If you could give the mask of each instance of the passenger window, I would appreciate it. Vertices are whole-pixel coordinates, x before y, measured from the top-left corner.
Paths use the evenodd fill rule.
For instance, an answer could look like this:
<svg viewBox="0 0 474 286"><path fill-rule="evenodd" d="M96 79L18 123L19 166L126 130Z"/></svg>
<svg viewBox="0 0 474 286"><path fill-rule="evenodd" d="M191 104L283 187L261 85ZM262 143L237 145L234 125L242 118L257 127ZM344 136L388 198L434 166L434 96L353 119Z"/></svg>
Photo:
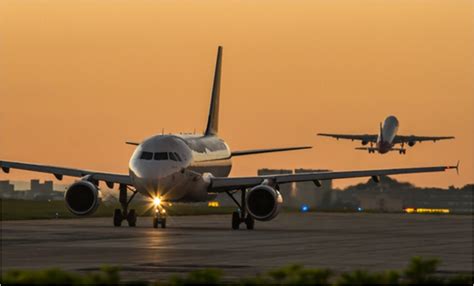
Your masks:
<svg viewBox="0 0 474 286"><path fill-rule="evenodd" d="M153 157L153 153L144 151L144 152L141 153L140 158L140 159L147 160L151 160Z"/></svg>
<svg viewBox="0 0 474 286"><path fill-rule="evenodd" d="M168 153L164 152L157 152L159 153L155 153L154 156L154 160L168 160Z"/></svg>
<svg viewBox="0 0 474 286"><path fill-rule="evenodd" d="M177 159L177 160L181 162L182 161L181 158L178 153L174 153Z"/></svg>
<svg viewBox="0 0 474 286"><path fill-rule="evenodd" d="M177 159L174 154L175 153L170 152L169 154L169 158L174 161L177 161Z"/></svg>

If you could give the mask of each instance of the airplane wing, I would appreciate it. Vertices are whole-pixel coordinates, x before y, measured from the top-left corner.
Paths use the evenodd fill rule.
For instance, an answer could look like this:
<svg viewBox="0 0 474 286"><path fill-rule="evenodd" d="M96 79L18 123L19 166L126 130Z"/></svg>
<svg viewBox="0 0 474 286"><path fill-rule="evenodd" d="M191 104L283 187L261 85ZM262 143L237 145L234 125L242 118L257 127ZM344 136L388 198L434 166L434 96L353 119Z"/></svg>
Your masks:
<svg viewBox="0 0 474 286"><path fill-rule="evenodd" d="M79 177L83 177L87 175L91 175L91 179L105 182L109 185L114 183L126 185L132 185L129 175L117 174L93 171L89 170L69 168L53 166L24 163L20 162L0 161L0 167L5 173L9 173L10 169L17 169L37 172L53 174L58 180L62 180L63 176Z"/></svg>
<svg viewBox="0 0 474 286"><path fill-rule="evenodd" d="M387 169L352 171L328 172L316 172L292 174L270 175L265 176L243 177L233 177L229 178L225 177L216 177L210 178L209 192L224 192L244 189L253 187L264 183L268 183L271 185L275 185L287 183L312 181L317 184L320 180L329 180L350 178L363 177L376 177L386 175L408 174L415 173L440 172L450 169L458 169L459 163L455 166L439 166L431 167L409 168Z"/></svg>
<svg viewBox="0 0 474 286"><path fill-rule="evenodd" d="M374 147L357 147L353 149L358 150L366 151L373 152L374 152L374 153L378 151L378 149Z"/></svg>
<svg viewBox="0 0 474 286"><path fill-rule="evenodd" d="M397 144L413 142L433 141L434 142L441 140L453 139L456 137L452 136L437 136L439 137L433 136L435 137L427 136L416 136L412 135L408 136L401 135L398 135L394 138L393 143Z"/></svg>
<svg viewBox="0 0 474 286"><path fill-rule="evenodd" d="M263 149L244 150L240 151L233 151L231 154L232 157L238 156L249 155L266 153L275 152L279 152L288 151L299 150L310 149L313 147L309 146L302 146L300 147L291 147L283 148Z"/></svg>
<svg viewBox="0 0 474 286"><path fill-rule="evenodd" d="M363 134L359 135L353 134L331 134L323 133L319 133L316 135L321 136L330 137L338 139L346 139L354 141L355 140L370 142L376 143L378 135L368 134Z"/></svg>

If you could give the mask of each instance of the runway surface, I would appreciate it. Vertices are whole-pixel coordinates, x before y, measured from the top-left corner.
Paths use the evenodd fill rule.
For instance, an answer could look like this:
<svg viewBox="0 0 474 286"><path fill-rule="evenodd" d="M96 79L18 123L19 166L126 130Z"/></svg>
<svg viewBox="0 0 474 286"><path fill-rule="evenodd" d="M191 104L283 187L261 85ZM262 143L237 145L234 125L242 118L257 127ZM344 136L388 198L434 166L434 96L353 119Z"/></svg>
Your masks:
<svg viewBox="0 0 474 286"><path fill-rule="evenodd" d="M317 213L295 214L284 213L271 222L257 222L255 231L242 230L234 231L230 229L230 216L226 215L175 217L168 218L168 229L151 229L151 218L139 218L137 228L122 227L118 228L112 227L112 218L99 218L21 221L7 221L1 223L2 236L1 261L2 271L14 268L43 268L58 267L69 270L80 271L96 270L102 265L116 265L122 267L121 276L125 279L159 280L173 274L179 274L202 268L221 268L229 279L253 274L289 264L299 263L309 267L327 267L339 271L358 269L380 270L404 268L412 256L437 257L443 260L439 270L451 272L470 272L473 268L473 216L441 215L338 213Z"/></svg>

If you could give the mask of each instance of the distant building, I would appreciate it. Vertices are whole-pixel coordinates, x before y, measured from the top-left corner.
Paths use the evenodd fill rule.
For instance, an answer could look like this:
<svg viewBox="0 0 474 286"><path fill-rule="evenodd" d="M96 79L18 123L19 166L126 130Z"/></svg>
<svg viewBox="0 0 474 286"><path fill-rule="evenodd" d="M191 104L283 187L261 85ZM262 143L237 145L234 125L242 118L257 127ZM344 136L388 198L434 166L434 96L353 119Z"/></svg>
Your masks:
<svg viewBox="0 0 474 286"><path fill-rule="evenodd" d="M38 192L46 193L50 193L54 191L53 188L53 182L51 181L45 181L44 183L40 183L40 181L38 180L31 180L31 186L30 191L34 193L40 193Z"/></svg>
<svg viewBox="0 0 474 286"><path fill-rule="evenodd" d="M0 181L0 198L10 198L14 197L15 194L14 189L14 185L9 182L11 181L5 180L4 181Z"/></svg>
<svg viewBox="0 0 474 286"><path fill-rule="evenodd" d="M30 180L30 190L14 191L14 184L12 184L8 181L0 181L0 197L6 199L11 199L34 200L62 200L64 197L64 192L54 191L54 186L52 181L46 181L42 183L38 180Z"/></svg>
<svg viewBox="0 0 474 286"><path fill-rule="evenodd" d="M14 190L14 185L10 183L11 182L7 180L4 180L0 181L0 192L4 193L13 192Z"/></svg>
<svg viewBox="0 0 474 286"><path fill-rule="evenodd" d="M310 207L310 209L316 210L321 209L327 209L332 207L337 199L337 193L332 190L332 180L324 180L320 182L322 187L317 187L314 182L300 182L296 183L295 199L294 206L296 207L300 207L304 204ZM295 169L295 174L303 173L318 172L327 172L331 170L319 169Z"/></svg>
<svg viewBox="0 0 474 286"><path fill-rule="evenodd" d="M368 210L384 212L398 212L402 211L404 207L404 203L400 196L396 196L392 194L373 191L374 192L366 192L357 196L359 202L359 206L362 210L366 211Z"/></svg>

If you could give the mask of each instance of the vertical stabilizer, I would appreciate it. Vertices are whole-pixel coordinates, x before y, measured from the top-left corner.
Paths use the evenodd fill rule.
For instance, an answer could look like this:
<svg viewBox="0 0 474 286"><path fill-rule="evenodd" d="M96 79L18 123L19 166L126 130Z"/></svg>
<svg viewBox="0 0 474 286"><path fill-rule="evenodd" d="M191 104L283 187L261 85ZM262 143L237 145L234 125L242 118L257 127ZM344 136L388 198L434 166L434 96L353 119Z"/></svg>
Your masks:
<svg viewBox="0 0 474 286"><path fill-rule="evenodd" d="M214 76L214 80L212 90L211 101L208 119L207 125L205 133L206 136L217 135L218 131L218 124L219 106L220 88L221 74L222 52L223 48L219 45L218 50L217 57Z"/></svg>

